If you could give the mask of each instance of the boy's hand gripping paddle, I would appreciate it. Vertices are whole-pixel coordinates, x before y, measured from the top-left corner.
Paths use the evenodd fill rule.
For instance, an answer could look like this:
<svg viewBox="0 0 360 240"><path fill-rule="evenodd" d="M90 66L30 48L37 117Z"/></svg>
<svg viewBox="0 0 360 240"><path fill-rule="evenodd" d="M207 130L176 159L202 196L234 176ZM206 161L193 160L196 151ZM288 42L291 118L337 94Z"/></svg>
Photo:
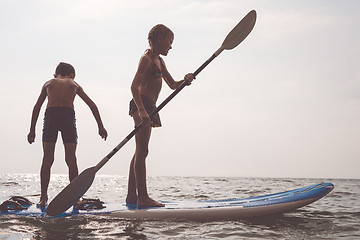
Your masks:
<svg viewBox="0 0 360 240"><path fill-rule="evenodd" d="M143 128L143 124L141 123L105 157L95 166L87 169L70 182L70 184L61 191L49 204L46 211L47 215L54 216L60 215L76 203L85 193L90 187L95 177L96 172L104 165L108 162L111 157L118 151L138 132ZM237 46L247 37L254 27L256 20L256 11L252 10L237 24L227 36L219 49L202 65L193 73L194 77L200 73L206 66L224 50L231 50ZM171 95L167 98L150 114L150 118L158 112L188 84L185 80Z"/></svg>

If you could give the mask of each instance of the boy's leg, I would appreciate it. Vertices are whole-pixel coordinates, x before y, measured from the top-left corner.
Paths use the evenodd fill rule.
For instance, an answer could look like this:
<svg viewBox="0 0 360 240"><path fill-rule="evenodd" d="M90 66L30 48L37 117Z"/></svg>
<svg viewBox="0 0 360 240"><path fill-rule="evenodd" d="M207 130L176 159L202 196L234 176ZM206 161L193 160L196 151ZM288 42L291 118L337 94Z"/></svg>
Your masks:
<svg viewBox="0 0 360 240"><path fill-rule="evenodd" d="M77 144L75 143L64 143L65 153L65 160L68 167L69 173L69 177L70 183L77 175L78 177L78 170L76 154L76 150Z"/></svg>
<svg viewBox="0 0 360 240"><path fill-rule="evenodd" d="M137 191L138 195L138 202L143 201L149 198L147 190L146 177L146 158L148 155L148 146L150 138L151 132L151 127L152 126L148 125L143 127L141 131L135 135L136 147L136 149L134 161L134 170L136 182Z"/></svg>
<svg viewBox="0 0 360 240"><path fill-rule="evenodd" d="M142 128L140 132L135 135L136 146L136 150L130 166L129 182L129 186L132 189L128 189L128 194L134 194L134 185L137 190L137 202L139 207L160 207L164 205L152 199L148 196L146 180L146 163L145 161L148 154L148 146L151 134L151 125L149 124ZM140 125L141 121L136 111L133 115L135 126ZM128 195L128 196L130 200L130 195ZM135 192L136 195L136 189Z"/></svg>
<svg viewBox="0 0 360 240"><path fill-rule="evenodd" d="M128 182L128 191L126 199L126 203L129 204L137 204L137 191L135 175L134 169L135 155L135 153L130 164Z"/></svg>
<svg viewBox="0 0 360 240"><path fill-rule="evenodd" d="M51 169L52 163L53 165L54 159L55 143L43 142L43 157L41 169L40 173L41 187L41 194L40 201L37 206L43 207L45 206L48 199L48 197L47 192L50 179Z"/></svg>
<svg viewBox="0 0 360 240"><path fill-rule="evenodd" d="M69 175L69 180L70 182L75 178L78 176L78 168L77 163L76 152L77 144L75 143L64 143L65 155L65 160L68 167ZM79 206L80 202L80 200L73 206Z"/></svg>
<svg viewBox="0 0 360 240"><path fill-rule="evenodd" d="M135 151L135 152L130 164L129 170L128 185L128 191L126 199L126 203L131 204L137 204L137 200L138 196L137 191L137 187L135 173L135 172L136 150ZM137 111L132 114L132 116L134 121L134 125L137 126L141 123L141 121L138 115L138 113ZM138 135L141 131L135 135L135 139L137 134ZM136 148L137 149L138 148L136 142Z"/></svg>

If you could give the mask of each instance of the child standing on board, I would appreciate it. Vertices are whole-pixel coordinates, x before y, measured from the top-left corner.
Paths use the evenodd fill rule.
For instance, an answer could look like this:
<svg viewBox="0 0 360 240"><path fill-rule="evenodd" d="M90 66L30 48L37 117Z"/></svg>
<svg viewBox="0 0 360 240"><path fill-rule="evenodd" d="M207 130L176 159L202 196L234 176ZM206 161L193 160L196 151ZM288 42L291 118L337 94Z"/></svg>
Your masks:
<svg viewBox="0 0 360 240"><path fill-rule="evenodd" d="M140 207L162 207L164 205L150 198L147 191L146 178L146 165L145 161L148 154L148 146L152 127L161 127L161 121L158 113L150 119L149 114L156 109L156 104L162 85L162 79L164 79L168 86L172 89L178 88L183 81L187 81L190 85L194 77L191 73L187 74L182 81L175 81L169 73L163 60L160 55L166 56L171 48L174 38L174 33L164 25L160 24L153 27L148 34L148 39L150 47L141 58L134 78L131 86L131 90L133 98L130 103L130 109L129 114L132 116L136 127L139 123L147 124L135 135L136 149L130 165L128 184L128 192L126 200L127 204L136 204Z"/></svg>
<svg viewBox="0 0 360 240"><path fill-rule="evenodd" d="M89 106L97 123L99 134L105 141L107 137L107 132L103 125L97 106L88 96L80 85L74 81L75 75L75 70L72 65L61 62L57 67L55 72L54 79L47 81L43 86L39 97L33 109L31 121L30 131L27 137L30 144L35 141L35 127L41 107L47 96L48 101L44 119L43 134L42 138L43 144L43 157L40 175L41 181L41 198L37 206L44 207L48 199L47 193L50 177L51 167L54 161L54 156L55 144L57 139L58 131L61 131L65 152L65 160L69 170L69 178L71 182L78 174L78 170L76 158L77 136L77 132L75 122L75 115L73 102L76 95L79 95L82 100Z"/></svg>

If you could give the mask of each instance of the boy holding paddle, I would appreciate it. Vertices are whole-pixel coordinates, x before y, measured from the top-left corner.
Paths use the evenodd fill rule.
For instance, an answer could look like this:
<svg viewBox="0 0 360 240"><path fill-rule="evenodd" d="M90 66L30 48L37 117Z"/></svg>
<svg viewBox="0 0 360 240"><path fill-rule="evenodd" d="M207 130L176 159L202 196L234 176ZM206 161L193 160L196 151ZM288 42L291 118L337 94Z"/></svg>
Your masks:
<svg viewBox="0 0 360 240"><path fill-rule="evenodd" d="M105 141L107 137L107 132L103 125L97 106L84 91L80 85L74 81L75 75L75 70L72 65L62 62L57 66L55 74L53 79L46 82L43 86L39 97L33 109L31 121L30 131L27 137L30 144L35 141L35 128L41 107L47 97L48 99L47 107L45 113L42 139L43 143L43 157L40 175L41 181L41 196L38 206L43 207L46 205L48 198L47 191L50 178L51 167L54 161L54 153L58 132L61 132L65 150L65 160L69 170L69 178L71 182L78 174L78 169L76 159L77 135L75 120L74 104L73 104L75 96L78 95L90 108L97 123L99 134Z"/></svg>
<svg viewBox="0 0 360 240"><path fill-rule="evenodd" d="M133 119L136 127L142 122L145 126L135 135L136 149L130 165L128 184L128 192L126 200L127 204L136 204L140 207L162 207L164 205L150 198L147 191L146 178L146 165L145 161L148 154L148 146L151 134L152 127L161 127L161 123L159 114L155 114L150 120L149 114L156 109L156 104L162 85L163 79L171 89L175 89L179 87L183 81L187 81L189 85L194 78L193 74L189 73L180 81L174 81L167 69L163 60L160 55L166 56L171 48L174 38L174 33L164 25L160 24L153 27L149 33L148 38L150 49L146 50L139 63L138 68L132 83L131 88L133 98L130 103L130 109L129 114Z"/></svg>

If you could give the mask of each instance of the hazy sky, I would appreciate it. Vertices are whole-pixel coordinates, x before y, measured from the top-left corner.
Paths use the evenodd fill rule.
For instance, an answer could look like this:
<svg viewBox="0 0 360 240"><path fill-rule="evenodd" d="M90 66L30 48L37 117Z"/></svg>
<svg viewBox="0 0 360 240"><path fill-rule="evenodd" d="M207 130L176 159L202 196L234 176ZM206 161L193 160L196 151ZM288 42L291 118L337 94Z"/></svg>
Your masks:
<svg viewBox="0 0 360 240"><path fill-rule="evenodd" d="M173 48L164 59L170 72L179 81L186 73L194 71L217 50L228 33L250 10L255 9L258 15L257 22L251 34L235 49L224 52L199 74L195 82L180 93L161 112L163 127L154 129L147 162L149 175L192 176L289 177L336 178L360 178L360 46L360 1L304 0L300 1L278 0L198 0L130 0L65 0L61 1L43 0L0 0L0 65L1 134L1 173L38 173L41 164L42 152L41 136L44 105L39 117L36 130L37 138L34 144L28 144L26 138L29 129L31 113L43 83L51 78L58 63L64 61L73 64L77 72L76 80L97 104L110 137L105 143L98 135L96 123L89 108L78 97L75 104L79 137L78 162L80 171L95 165L115 147L133 128L132 118L128 116L128 105L131 98L130 85L136 70L139 59L148 46L147 35L152 26L161 22L171 28L175 34ZM135 145L133 138L97 173L127 175ZM67 173L61 137L59 136L53 173ZM172 92L165 84L159 99L159 104Z"/></svg>

